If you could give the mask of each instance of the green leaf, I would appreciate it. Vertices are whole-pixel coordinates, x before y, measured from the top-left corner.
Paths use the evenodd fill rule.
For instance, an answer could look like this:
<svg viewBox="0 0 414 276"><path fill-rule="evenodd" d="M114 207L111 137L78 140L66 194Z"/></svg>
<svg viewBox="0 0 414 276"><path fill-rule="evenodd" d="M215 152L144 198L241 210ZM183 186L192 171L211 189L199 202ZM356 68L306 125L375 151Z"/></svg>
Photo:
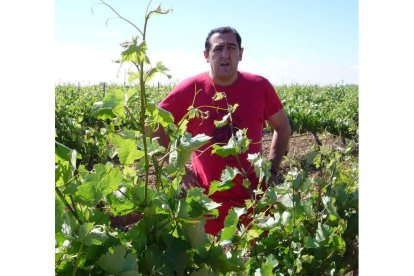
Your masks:
<svg viewBox="0 0 414 276"><path fill-rule="evenodd" d="M216 181L212 181L210 184L209 191L208 195L214 194L215 192L220 191L225 191L233 187L234 185L235 184L231 181L225 182Z"/></svg>
<svg viewBox="0 0 414 276"><path fill-rule="evenodd" d="M116 190L111 194L107 195L108 202L111 206L111 212L115 215L123 215L129 213L135 209L135 204L125 196L125 194L129 195L129 189L137 189L135 188L136 187L127 189L126 187L120 187L122 188Z"/></svg>
<svg viewBox="0 0 414 276"><path fill-rule="evenodd" d="M237 103L233 105L230 105L229 110L230 113L234 113L237 108L238 108L239 104Z"/></svg>
<svg viewBox="0 0 414 276"><path fill-rule="evenodd" d="M251 141L247 137L247 130L246 128L244 129L239 129L236 133L236 135L235 135L239 150L239 153L245 153L248 149Z"/></svg>
<svg viewBox="0 0 414 276"><path fill-rule="evenodd" d="M229 271L232 272L243 271L244 266L244 262L238 257L238 254L229 254L225 255L222 248L217 246L212 246L209 251L209 254L207 264L210 265L214 272L214 275L230 275Z"/></svg>
<svg viewBox="0 0 414 276"><path fill-rule="evenodd" d="M109 140L116 148L120 162L125 165L129 165L133 164L135 160L142 158L144 156L144 152L140 150L137 149L137 144L135 140L136 139L131 139L123 137L120 135L116 134L116 135L111 136Z"/></svg>
<svg viewBox="0 0 414 276"><path fill-rule="evenodd" d="M330 228L328 225L318 222L318 227L316 233L316 241L320 243L328 240L330 236Z"/></svg>
<svg viewBox="0 0 414 276"><path fill-rule="evenodd" d="M118 275L122 273L134 273L138 274L138 269L137 258L135 254L126 252L126 247L122 245L117 245L113 250L113 252L108 252L100 257L98 261L98 265L108 274L113 274Z"/></svg>
<svg viewBox="0 0 414 276"><path fill-rule="evenodd" d="M220 121L214 120L214 124L216 128L220 128L223 127L228 124L230 116L231 116L231 113L229 113L224 116L223 117Z"/></svg>
<svg viewBox="0 0 414 276"><path fill-rule="evenodd" d="M93 245L101 245L109 238L103 227L99 226L95 226L94 223L84 223L79 229L79 236L78 240L84 243L88 246Z"/></svg>
<svg viewBox="0 0 414 276"><path fill-rule="evenodd" d="M319 242L318 242L313 238L309 237L305 237L304 242L305 249L306 248L312 248L316 249L321 247L320 246Z"/></svg>
<svg viewBox="0 0 414 276"><path fill-rule="evenodd" d="M158 245L156 244L152 244L145 249L143 253L144 256L139 258L139 267L141 272L144 272L141 274L148 275L154 274L157 275L174 275L173 271L168 271L170 267L166 266L165 267L165 262L164 253L160 250ZM151 271L155 271L158 273L151 273Z"/></svg>
<svg viewBox="0 0 414 276"><path fill-rule="evenodd" d="M218 182L220 181L212 181L210 186L209 189L209 196L217 191L224 191L228 190L234 186L234 184L232 181L237 174L240 174L240 172L237 168L229 167L227 166L222 172L220 180L222 181Z"/></svg>
<svg viewBox="0 0 414 276"><path fill-rule="evenodd" d="M277 225L280 221L280 215L278 214L274 217L270 216L260 217L257 218L257 224L255 225L261 229L269 230L270 229Z"/></svg>
<svg viewBox="0 0 414 276"><path fill-rule="evenodd" d="M213 148L212 153L220 156L225 158L231 155L235 155L240 154L246 152L250 143L250 140L246 137L247 129L237 130L236 134L231 137L228 142L225 146L220 146L216 144L211 145Z"/></svg>
<svg viewBox="0 0 414 276"><path fill-rule="evenodd" d="M61 231L61 229L63 222L63 218L65 210L65 205L63 201L56 195L55 196L55 233Z"/></svg>
<svg viewBox="0 0 414 276"><path fill-rule="evenodd" d="M331 242L335 251L340 255L342 256L345 253L346 249L346 243L342 237L338 235L334 234L331 238Z"/></svg>
<svg viewBox="0 0 414 276"><path fill-rule="evenodd" d="M145 78L146 83L147 82L152 79L155 75L157 73L158 73L162 74L166 76L170 79L171 77L171 75L167 73L170 70L162 64L162 62L158 61L160 62L157 62L156 66L147 71Z"/></svg>
<svg viewBox="0 0 414 276"><path fill-rule="evenodd" d="M223 92L216 92L213 97L212 97L214 101L218 101L221 100L226 97L225 93Z"/></svg>
<svg viewBox="0 0 414 276"><path fill-rule="evenodd" d="M198 188L192 188L187 191L187 197L180 200L177 207L178 219L185 222L196 222L205 219L205 215L211 215L217 218L218 214L217 206L218 207L222 205L215 202L210 198L204 194L204 189Z"/></svg>
<svg viewBox="0 0 414 276"><path fill-rule="evenodd" d="M266 261L262 266L260 270L262 276L270 276L274 275L273 270L278 264L278 262L275 258L273 254L269 254L271 255L267 256Z"/></svg>
<svg viewBox="0 0 414 276"><path fill-rule="evenodd" d="M187 161L189 160L192 153L193 152L200 147L208 143L211 137L203 134L199 134L193 137L188 133L184 133L184 135L180 137L180 139L175 141L172 151L169 156L169 165L166 170L171 174L176 173L183 168Z"/></svg>
<svg viewBox="0 0 414 276"><path fill-rule="evenodd" d="M194 276L213 276L215 275L213 271L210 267L207 267L203 266L203 267L197 270L194 271L189 275Z"/></svg>
<svg viewBox="0 0 414 276"><path fill-rule="evenodd" d="M138 72L130 71L128 73L128 82L131 83L140 78L141 75L139 71Z"/></svg>
<svg viewBox="0 0 414 276"><path fill-rule="evenodd" d="M216 144L213 144L212 147L213 148L212 153L215 154L216 154L224 158L228 157L229 156L235 155L238 153L236 148L233 142L230 142L234 140L232 139L230 139L227 145L223 146L223 147Z"/></svg>
<svg viewBox="0 0 414 276"><path fill-rule="evenodd" d="M187 242L178 238L170 236L166 236L166 245L165 258L164 256L166 266L169 266L169 271L173 271L177 275L185 275L185 271L188 265L189 259L190 258L186 251L191 248L190 247Z"/></svg>
<svg viewBox="0 0 414 276"><path fill-rule="evenodd" d="M169 125L174 123L174 119L172 114L168 111L164 109L153 103L148 103L147 106L147 110L150 115L152 115L153 119L160 124L165 128L167 128Z"/></svg>
<svg viewBox="0 0 414 276"><path fill-rule="evenodd" d="M205 234L204 226L207 220L203 219L202 220L189 223L187 222L183 222L182 224L182 228L184 235L189 241L191 245L191 247L195 249L200 253L204 253L205 251L205 246L210 242L206 233Z"/></svg>
<svg viewBox="0 0 414 276"><path fill-rule="evenodd" d="M291 195L287 194L283 194L285 195L280 196L278 200L278 201L286 207L291 208L294 206L293 201L291 197Z"/></svg>
<svg viewBox="0 0 414 276"><path fill-rule="evenodd" d="M313 164L314 160L318 155L319 153L317 151L313 151L313 152L308 153L306 157L306 161L307 165Z"/></svg>
<svg viewBox="0 0 414 276"><path fill-rule="evenodd" d="M220 239L220 244L222 245L226 244L231 243L232 240L236 232L239 219L238 215L237 214L234 210L233 208L232 208L227 215L224 222L224 227L221 232Z"/></svg>
<svg viewBox="0 0 414 276"><path fill-rule="evenodd" d="M249 179L248 178L244 178L242 182L243 187L247 189L249 189L250 186L251 188L251 183Z"/></svg>
<svg viewBox="0 0 414 276"><path fill-rule="evenodd" d="M92 229L94 225L94 223L86 223L82 225L81 226L79 229L79 241L84 242L88 234Z"/></svg>
<svg viewBox="0 0 414 276"><path fill-rule="evenodd" d="M127 239L132 241L132 244L137 251L141 251L145 247L147 243L147 239L148 235L146 231L146 220L142 220L136 224L125 234L126 238Z"/></svg>
<svg viewBox="0 0 414 276"><path fill-rule="evenodd" d="M77 154L76 150L72 150L60 143L55 140L55 183L58 188L64 185L67 185L69 180L73 177L76 169L76 158Z"/></svg>
<svg viewBox="0 0 414 276"><path fill-rule="evenodd" d="M72 169L76 169L76 158L77 154L76 150L73 150L60 143L56 141L55 142L55 163L57 163L62 160L64 161L68 161L70 164Z"/></svg>
<svg viewBox="0 0 414 276"><path fill-rule="evenodd" d="M226 167L222 172L220 180L223 181L228 181L233 180L236 175L241 173L240 172L237 168L235 168L227 166Z"/></svg>
<svg viewBox="0 0 414 276"><path fill-rule="evenodd" d="M249 231L248 229L247 236L247 241L249 241L259 238L263 231L259 229L250 229Z"/></svg>
<svg viewBox="0 0 414 276"><path fill-rule="evenodd" d="M141 42L138 46L138 38L133 36L132 41L127 41L120 45L125 49L121 54L121 58L122 62L126 62L127 61L139 64L143 61L146 56L146 52L148 48L145 42L146 41Z"/></svg>
<svg viewBox="0 0 414 276"><path fill-rule="evenodd" d="M334 205L335 203L335 198L332 198L327 196L323 196L322 198L322 202L326 209L329 215L331 220L334 221L340 218L339 214L337 212L336 206Z"/></svg>
<svg viewBox="0 0 414 276"><path fill-rule="evenodd" d="M131 96L133 96L137 93L137 89L131 88L130 88L125 95L124 99L124 103L125 107L127 105L129 100L134 97Z"/></svg>
<svg viewBox="0 0 414 276"><path fill-rule="evenodd" d="M187 205L187 212L189 216L194 218L199 217L204 214L205 214L221 205L217 203L216 203L206 195L204 194L204 190L200 188L192 188L188 190L187 191L187 197L185 201L186 201Z"/></svg>
<svg viewBox="0 0 414 276"><path fill-rule="evenodd" d="M259 201L264 200L268 203L266 204L276 204L276 203L278 199L278 195L274 187L269 187L271 188L266 189L265 193L263 197L264 198L259 199Z"/></svg>
<svg viewBox="0 0 414 276"><path fill-rule="evenodd" d="M102 198L116 190L123 179L123 175L119 168L114 168L109 164L105 165L101 164L97 164L95 167L95 173L91 173L87 175L84 181L81 185L77 187L77 191L75 194L79 201L84 204L92 207L96 205Z"/></svg>
<svg viewBox="0 0 414 276"><path fill-rule="evenodd" d="M293 182L293 188L294 190L298 190L302 185L304 182L304 178L302 174L300 173L299 173Z"/></svg>
<svg viewBox="0 0 414 276"><path fill-rule="evenodd" d="M125 117L124 108L125 94L122 89L117 89L107 93L102 101L94 103L92 110L92 115L100 119L111 119L116 117L123 118Z"/></svg>
<svg viewBox="0 0 414 276"><path fill-rule="evenodd" d="M248 154L248 158L247 159L254 167L255 173L258 178L261 183L264 178L268 178L270 177L270 173L271 163L269 160L265 160L261 154L259 153L255 153L257 154Z"/></svg>
<svg viewBox="0 0 414 276"><path fill-rule="evenodd" d="M286 211L285 210L282 214L282 222L281 220L282 225L286 225L290 220L292 216L290 212Z"/></svg>

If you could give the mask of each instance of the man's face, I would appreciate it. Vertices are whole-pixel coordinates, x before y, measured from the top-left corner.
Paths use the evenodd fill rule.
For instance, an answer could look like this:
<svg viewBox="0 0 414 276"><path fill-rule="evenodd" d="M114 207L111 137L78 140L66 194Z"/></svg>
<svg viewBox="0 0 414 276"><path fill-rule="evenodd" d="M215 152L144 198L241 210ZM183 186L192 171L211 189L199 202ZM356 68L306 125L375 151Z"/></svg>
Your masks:
<svg viewBox="0 0 414 276"><path fill-rule="evenodd" d="M239 49L236 37L233 33L226 33L222 34L218 33L214 33L210 38L210 51L204 51L204 55L211 68L210 74L214 82L220 85L230 85L236 80L238 75L237 70L239 61L242 59L243 49Z"/></svg>

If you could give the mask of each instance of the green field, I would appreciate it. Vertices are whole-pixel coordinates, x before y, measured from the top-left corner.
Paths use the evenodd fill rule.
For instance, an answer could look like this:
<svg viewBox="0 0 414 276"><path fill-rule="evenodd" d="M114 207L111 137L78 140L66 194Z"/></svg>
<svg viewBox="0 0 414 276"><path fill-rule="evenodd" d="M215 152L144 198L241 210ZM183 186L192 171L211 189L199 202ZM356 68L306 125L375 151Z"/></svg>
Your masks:
<svg viewBox="0 0 414 276"><path fill-rule="evenodd" d="M190 189L184 197L180 193L185 157L205 142L203 137L196 139L186 135L185 124L174 126L170 115L155 106L173 87L146 87L144 94L138 86L133 86L101 85L82 87L68 84L55 86L55 114L56 144L55 173L56 207L55 211L56 275L98 275L102 274L123 275L151 274L176 275L204 275L241 273L247 275L258 273L262 275L343 275L358 269L358 85L319 86L295 85L276 87L295 134L310 133L322 141L294 158L288 157L283 161L287 169L283 183L275 187L253 191L245 208L233 209L226 219L225 227L217 237L206 235L202 229L207 215L217 215L216 205L199 189ZM167 129L171 142L169 149L163 148L145 132L144 128L155 129L159 123ZM259 175L266 175L266 161L259 155L253 162ZM251 223L245 227L239 224L239 216L246 212L247 208L252 208ZM341 140L340 146L325 145L323 138L326 134ZM178 159L167 166L166 153L178 152ZM229 179L221 179L223 190L232 179L229 175ZM245 136L236 142L243 144L248 143ZM190 114L197 116L196 107Z"/></svg>

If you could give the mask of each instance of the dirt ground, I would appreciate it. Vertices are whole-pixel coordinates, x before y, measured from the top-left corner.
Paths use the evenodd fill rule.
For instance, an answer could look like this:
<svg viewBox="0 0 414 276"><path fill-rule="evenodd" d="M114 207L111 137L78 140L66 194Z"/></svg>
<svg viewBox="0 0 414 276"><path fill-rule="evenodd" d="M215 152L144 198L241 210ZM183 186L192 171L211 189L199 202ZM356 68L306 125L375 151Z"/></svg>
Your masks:
<svg viewBox="0 0 414 276"><path fill-rule="evenodd" d="M341 139L332 135L328 134L318 134L316 139L312 133L308 133L300 134L294 133L291 137L289 142L288 157L295 160L300 160L310 152L314 147L318 145L317 138L324 146L335 147L343 147L343 143ZM264 131L263 135L262 143L263 153L266 158L268 155L272 138L272 131ZM281 180L289 170L288 164L282 161L279 171L278 175Z"/></svg>

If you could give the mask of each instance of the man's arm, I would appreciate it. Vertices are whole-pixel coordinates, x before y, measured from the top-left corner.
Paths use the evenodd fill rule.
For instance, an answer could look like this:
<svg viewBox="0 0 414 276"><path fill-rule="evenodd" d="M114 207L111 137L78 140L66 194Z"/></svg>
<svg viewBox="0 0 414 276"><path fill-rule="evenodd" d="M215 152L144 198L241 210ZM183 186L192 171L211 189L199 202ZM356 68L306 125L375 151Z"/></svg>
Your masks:
<svg viewBox="0 0 414 276"><path fill-rule="evenodd" d="M169 139L166 133L164 128L159 124L157 128L153 131L152 136L153 138L158 137L159 144L164 147L167 148L169 144Z"/></svg>
<svg viewBox="0 0 414 276"><path fill-rule="evenodd" d="M268 157L272 164L271 170L273 175L276 173L279 167L283 157L286 153L288 148L289 141L291 134L291 129L289 121L283 110L281 110L271 116L268 120L269 123L274 130L272 140Z"/></svg>

